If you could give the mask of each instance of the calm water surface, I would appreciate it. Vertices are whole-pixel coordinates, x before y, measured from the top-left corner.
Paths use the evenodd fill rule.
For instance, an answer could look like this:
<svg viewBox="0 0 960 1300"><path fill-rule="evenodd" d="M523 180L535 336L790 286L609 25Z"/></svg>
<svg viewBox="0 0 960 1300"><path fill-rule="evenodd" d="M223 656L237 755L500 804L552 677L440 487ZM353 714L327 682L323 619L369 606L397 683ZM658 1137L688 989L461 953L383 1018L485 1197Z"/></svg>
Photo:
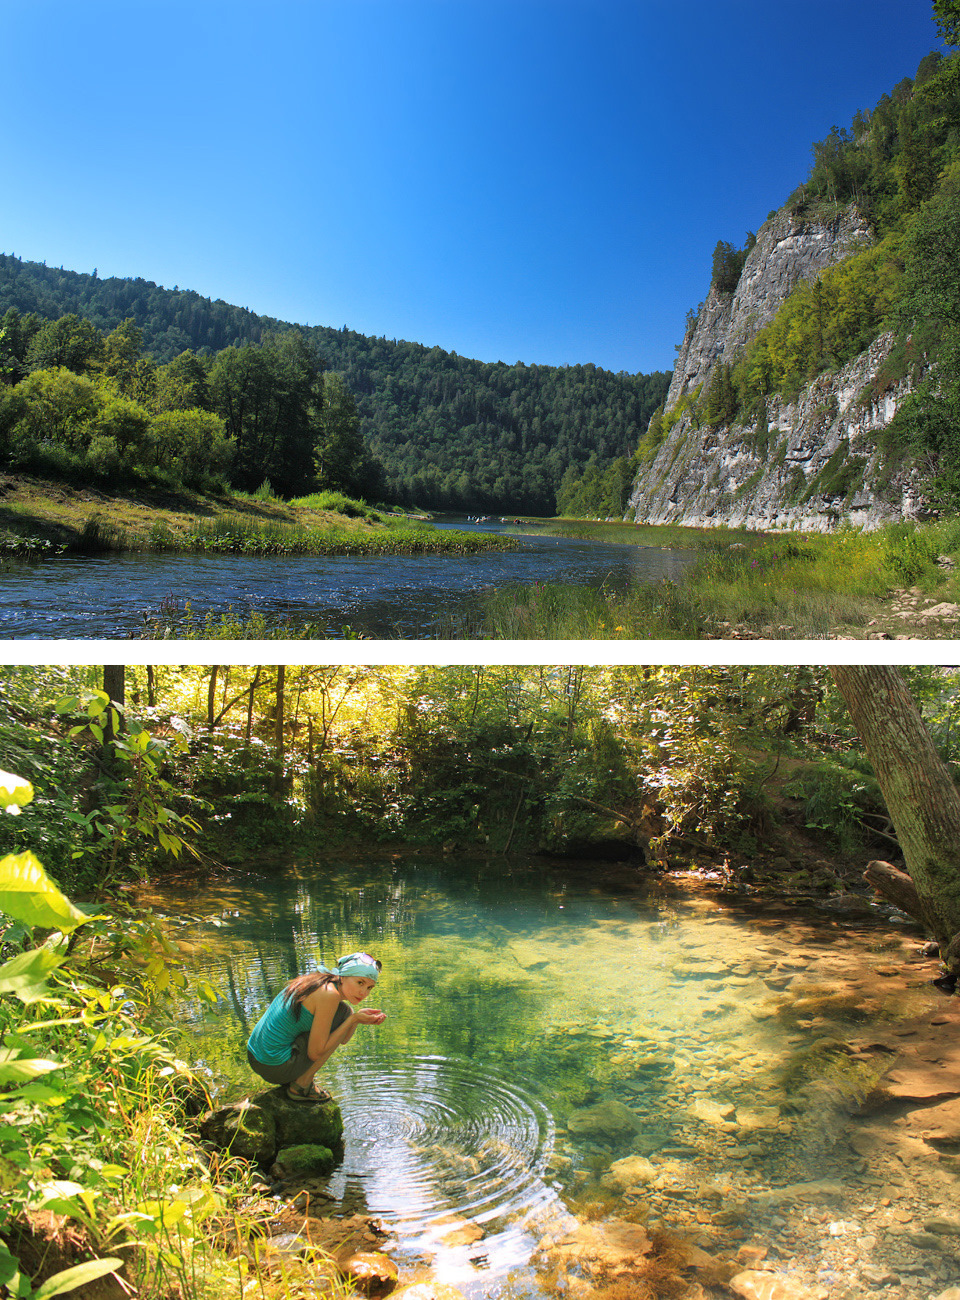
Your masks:
<svg viewBox="0 0 960 1300"><path fill-rule="evenodd" d="M469 610L478 592L503 585L561 581L624 591L636 583L678 578L693 557L691 552L524 535L516 552L434 557L262 557L152 554L64 557L30 564L8 563L0 571L0 638L121 638L142 635L146 620L158 619L174 631L187 600L196 614L233 612L243 618L257 610L272 622L288 618L316 623L329 637L342 637L345 626L367 637L425 639L444 635L441 621ZM454 523L467 531L506 531L499 525Z"/></svg>
<svg viewBox="0 0 960 1300"><path fill-rule="evenodd" d="M220 997L215 1009L186 997L176 1014L189 1052L221 1097L235 1097L260 1086L245 1066L244 1039L266 1005L294 974L362 946L384 960L384 977L369 1001L388 1012L383 1027L361 1027L321 1074L344 1111L347 1155L327 1187L347 1211L370 1211L395 1234L385 1249L403 1265L430 1259L435 1274L476 1296L504 1294L504 1283L536 1293L530 1257L543 1235L562 1236L592 1196L613 1214L647 1197L650 1222L696 1223L688 1200L713 1207L806 1178L850 1178L851 1197L857 1196L852 1152L836 1143L837 1088L805 1091L790 1067L818 1038L855 1034L865 1019L858 1006L875 970L902 941L885 920L840 921L828 912L788 912L668 883L646 882L627 869L533 863L505 868L501 860L471 865L423 858L294 862L270 875L250 871L229 885L168 887L151 895ZM639 1153L656 1162L657 1184L627 1192L609 1182L612 1162ZM482 1229L483 1239L463 1246L449 1236L463 1220ZM899 988L895 1015L931 994ZM770 1234L784 1224L773 1201ZM836 997L849 986L862 989L858 997Z"/></svg>

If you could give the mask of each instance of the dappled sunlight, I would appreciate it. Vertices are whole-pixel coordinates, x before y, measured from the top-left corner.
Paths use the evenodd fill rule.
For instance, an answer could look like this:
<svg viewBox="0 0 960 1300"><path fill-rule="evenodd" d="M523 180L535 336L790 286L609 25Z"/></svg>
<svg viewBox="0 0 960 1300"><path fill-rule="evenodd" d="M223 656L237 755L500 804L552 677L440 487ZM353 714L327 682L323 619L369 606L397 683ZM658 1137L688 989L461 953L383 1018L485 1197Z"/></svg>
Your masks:
<svg viewBox="0 0 960 1300"><path fill-rule="evenodd" d="M757 903L704 889L700 882L644 878L629 869L530 864L527 870L495 860L468 865L419 856L408 861L324 861L252 880L248 906L238 906L235 889L200 888L167 897L168 925L187 942L199 942L198 972L221 994L215 1009L184 999L177 1010L192 1053L215 1091L234 1097L253 1088L242 1050L248 1027L292 973L362 944L385 962L377 999L389 1018L335 1055L323 1076L345 1115L346 1151L340 1168L317 1188L344 1213L372 1212L389 1228L389 1252L410 1269L429 1263L431 1274L478 1295L541 1289L529 1262L586 1220L613 1217L643 1223L650 1232L685 1232L715 1255L759 1235L774 1254L823 1251L817 1205L846 1223L876 1212L876 1191L848 1137L887 1064L861 1052L863 1036L922 1012L936 995L910 964L913 949L888 921ZM199 916L222 922L212 933Z"/></svg>

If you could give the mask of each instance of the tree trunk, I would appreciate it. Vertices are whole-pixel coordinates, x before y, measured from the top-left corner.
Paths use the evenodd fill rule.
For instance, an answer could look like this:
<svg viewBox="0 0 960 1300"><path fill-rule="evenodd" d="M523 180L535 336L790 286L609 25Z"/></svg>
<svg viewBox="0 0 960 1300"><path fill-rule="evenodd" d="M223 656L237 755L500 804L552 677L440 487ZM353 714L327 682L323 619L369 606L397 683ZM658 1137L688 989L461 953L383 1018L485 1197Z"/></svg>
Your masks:
<svg viewBox="0 0 960 1300"><path fill-rule="evenodd" d="M926 925L925 913L915 886L910 876L887 862L880 860L875 860L869 863L863 874L864 880L902 911Z"/></svg>
<svg viewBox="0 0 960 1300"><path fill-rule="evenodd" d="M275 748L278 765L282 766L284 754L284 744L285 702L284 694L285 688L285 666L280 664L277 668L276 695L275 728Z"/></svg>
<svg viewBox="0 0 960 1300"><path fill-rule="evenodd" d="M217 682L219 669L219 665L212 665L210 669L210 676L208 685L207 702L207 728L209 732L214 731L216 711L216 698Z"/></svg>
<svg viewBox="0 0 960 1300"><path fill-rule="evenodd" d="M941 759L897 668L885 665L833 666L832 674L846 702L882 790L918 898L921 917L939 944L942 952L947 954L954 937L960 935L960 798L949 771ZM960 964L947 967L955 974L960 973Z"/></svg>
<svg viewBox="0 0 960 1300"><path fill-rule="evenodd" d="M125 666L105 665L103 669L103 689L111 702L119 707L119 724L115 732L111 711L107 712L104 740L104 747L107 752L115 740L117 733L123 731L123 715L122 711L125 703Z"/></svg>

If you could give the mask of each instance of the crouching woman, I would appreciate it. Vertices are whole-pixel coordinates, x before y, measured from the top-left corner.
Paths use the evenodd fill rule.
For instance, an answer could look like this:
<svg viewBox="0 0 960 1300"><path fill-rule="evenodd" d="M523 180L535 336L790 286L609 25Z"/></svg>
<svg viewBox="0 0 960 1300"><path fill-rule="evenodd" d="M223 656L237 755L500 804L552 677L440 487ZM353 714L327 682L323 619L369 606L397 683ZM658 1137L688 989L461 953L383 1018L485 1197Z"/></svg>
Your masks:
<svg viewBox="0 0 960 1300"><path fill-rule="evenodd" d="M381 970L381 962L366 953L359 952L340 958L334 971L323 968L293 979L271 1003L254 1028L247 1042L248 1062L253 1070L268 1083L286 1086L286 1095L291 1101L317 1103L331 1100L329 1092L314 1088L315 1075L338 1047L349 1041L360 1024L382 1024L386 1017L383 1011L361 1007L362 1003L376 986Z"/></svg>

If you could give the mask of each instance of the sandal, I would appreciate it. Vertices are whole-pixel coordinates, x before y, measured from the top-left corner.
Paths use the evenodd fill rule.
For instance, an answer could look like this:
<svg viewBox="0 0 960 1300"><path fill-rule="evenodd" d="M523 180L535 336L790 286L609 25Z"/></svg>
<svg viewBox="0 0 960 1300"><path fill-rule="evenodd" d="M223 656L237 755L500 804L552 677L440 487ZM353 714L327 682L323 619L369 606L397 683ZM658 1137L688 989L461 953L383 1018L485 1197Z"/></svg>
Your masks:
<svg viewBox="0 0 960 1300"><path fill-rule="evenodd" d="M310 1104L316 1104L328 1102L333 1099L327 1091L299 1087L293 1082L286 1087L286 1098L294 1102Z"/></svg>

